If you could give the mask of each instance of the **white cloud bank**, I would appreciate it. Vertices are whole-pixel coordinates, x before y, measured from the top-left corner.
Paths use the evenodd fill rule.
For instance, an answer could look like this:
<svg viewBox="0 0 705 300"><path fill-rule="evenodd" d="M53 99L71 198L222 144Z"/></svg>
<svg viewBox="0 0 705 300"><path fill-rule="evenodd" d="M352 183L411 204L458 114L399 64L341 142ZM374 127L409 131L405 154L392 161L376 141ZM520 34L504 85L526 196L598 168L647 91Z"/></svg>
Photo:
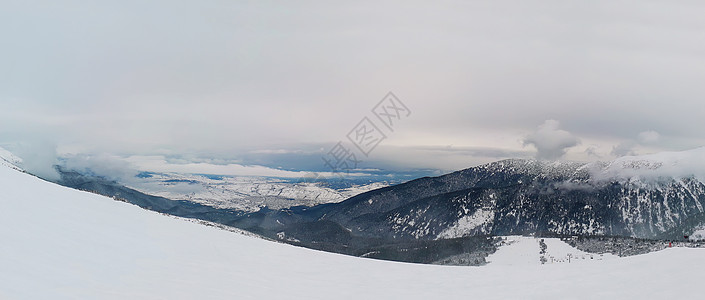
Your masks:
<svg viewBox="0 0 705 300"><path fill-rule="evenodd" d="M232 176L254 176L271 177L294 178L304 178L312 174L306 171L293 171L277 169L258 165L225 164L221 165L206 163L189 163L177 164L168 162L163 156L131 156L125 160L133 165L137 169L144 171L157 172L167 172L197 174L212 174ZM349 176L368 176L371 174L361 173L347 173L317 172L318 176L322 176L332 178L342 175Z"/></svg>
<svg viewBox="0 0 705 300"><path fill-rule="evenodd" d="M610 154L616 157L629 156L633 156L638 155L638 148L642 148L645 146L652 146L660 142L662 138L660 133L656 131L652 130L648 130L639 133L636 137L636 139L629 139L622 142L614 146Z"/></svg>
<svg viewBox="0 0 705 300"><path fill-rule="evenodd" d="M546 120L535 132L527 136L524 140L524 145L533 145L537 150L536 157L540 159L554 160L562 157L566 153L567 149L579 145L581 141L570 132L560 129L560 122L556 120Z"/></svg>
<svg viewBox="0 0 705 300"><path fill-rule="evenodd" d="M635 156L626 156L618 158L605 167L598 170L593 174L597 180L602 179L609 180L617 178L621 179L638 178L654 179L661 177L666 177L681 178L693 176L705 180L705 146L691 150L674 152L663 152L654 154Z"/></svg>
<svg viewBox="0 0 705 300"><path fill-rule="evenodd" d="M660 139L660 134L657 132L653 130L648 130L650 131L645 131L638 134L638 138L641 143L654 143L659 141Z"/></svg>

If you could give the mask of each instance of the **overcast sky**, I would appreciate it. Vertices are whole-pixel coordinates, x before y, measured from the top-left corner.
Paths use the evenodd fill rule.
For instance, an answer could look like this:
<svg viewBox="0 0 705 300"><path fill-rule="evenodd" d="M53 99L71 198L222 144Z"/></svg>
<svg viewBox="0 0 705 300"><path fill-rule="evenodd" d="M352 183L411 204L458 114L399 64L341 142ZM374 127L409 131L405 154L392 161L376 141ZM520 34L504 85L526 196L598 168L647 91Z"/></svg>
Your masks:
<svg viewBox="0 0 705 300"><path fill-rule="evenodd" d="M51 164L50 154L57 150L61 156L96 155L125 158L156 157L173 164L191 163L256 165L293 170L321 168L321 157L366 116L375 120L370 110L391 90L411 111L367 157L358 153L367 167L397 169L427 168L454 170L508 157L530 157L584 161L670 150L682 150L705 145L704 117L705 69L705 3L692 1L344 1L19 1L4 0L0 12L0 145L40 164Z"/></svg>

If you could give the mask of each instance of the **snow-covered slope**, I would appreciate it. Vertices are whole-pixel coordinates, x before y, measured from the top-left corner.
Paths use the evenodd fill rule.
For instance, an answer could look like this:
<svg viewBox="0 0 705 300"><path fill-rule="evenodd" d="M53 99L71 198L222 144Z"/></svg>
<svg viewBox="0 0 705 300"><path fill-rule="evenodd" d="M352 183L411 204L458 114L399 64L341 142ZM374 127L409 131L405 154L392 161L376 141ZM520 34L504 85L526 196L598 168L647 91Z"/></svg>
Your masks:
<svg viewBox="0 0 705 300"><path fill-rule="evenodd" d="M9 167L16 170L20 170L22 169L18 166L22 163L22 159L16 156L12 153L4 148L0 147L0 167Z"/></svg>
<svg viewBox="0 0 705 300"><path fill-rule="evenodd" d="M0 299L381 299L465 299L469 298L488 299L516 298L527 299L613 299L618 298L659 299L699 295L699 275L705 266L703 249L673 249L634 257L597 261L587 264L517 265L497 263L484 267L454 267L398 263L365 259L314 251L276 243L162 215L104 197L55 185L6 167L0 167ZM535 245L527 251L537 251Z"/></svg>
<svg viewBox="0 0 705 300"><path fill-rule="evenodd" d="M617 256L610 254L594 254L581 251L571 246L557 238L541 238L518 236L503 237L502 245L498 251L491 255L487 259L491 265L506 265L510 266L531 265L540 265L542 255L544 258L543 264L589 263L593 263L597 261L618 259ZM541 253L541 243L542 239L545 244L545 253Z"/></svg>

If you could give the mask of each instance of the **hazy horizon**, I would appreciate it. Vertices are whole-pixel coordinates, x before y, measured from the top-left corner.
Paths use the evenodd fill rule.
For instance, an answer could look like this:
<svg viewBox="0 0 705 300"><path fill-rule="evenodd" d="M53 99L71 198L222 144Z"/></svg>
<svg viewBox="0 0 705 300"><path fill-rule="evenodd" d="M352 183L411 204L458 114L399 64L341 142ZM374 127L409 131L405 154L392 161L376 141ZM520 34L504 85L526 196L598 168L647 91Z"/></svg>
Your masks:
<svg viewBox="0 0 705 300"><path fill-rule="evenodd" d="M0 60L0 146L32 162L31 169L48 171L55 162L78 166L147 169L297 176L302 172L333 172L324 160L339 143L358 160L346 170L358 174L370 169L399 173L422 171L433 175L506 158L535 158L577 161L609 160L626 155L685 150L705 145L705 132L698 126L705 115L702 104L705 88L696 81L705 75L705 41L701 37L705 22L698 14L705 4L682 1L668 3L595 1L591 2L463 2L384 1L335 4L312 1L281 3L272 1L195 3L184 1L90 3L41 1L34 3L11 1L0 12L0 32L5 39ZM361 150L350 141L366 117L382 134ZM392 126L386 126L374 111L391 91L398 99Z"/></svg>

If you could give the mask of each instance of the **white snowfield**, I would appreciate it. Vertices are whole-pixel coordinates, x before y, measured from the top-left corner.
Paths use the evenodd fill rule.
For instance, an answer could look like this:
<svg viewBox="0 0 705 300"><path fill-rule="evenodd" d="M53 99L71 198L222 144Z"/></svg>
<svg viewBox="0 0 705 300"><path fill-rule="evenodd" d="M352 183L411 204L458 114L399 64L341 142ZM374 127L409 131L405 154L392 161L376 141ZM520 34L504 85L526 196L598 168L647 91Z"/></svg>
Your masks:
<svg viewBox="0 0 705 300"><path fill-rule="evenodd" d="M203 175L170 173L157 173L148 178L133 178L126 186L147 194L163 197L174 200L185 200L219 208L230 208L250 212L255 212L265 206L275 209L286 208L298 205L314 206L318 204L339 202L361 193L387 186L387 182L378 182L341 189L333 189L309 182L292 183L274 178L238 176L234 177L226 176L216 180Z"/></svg>
<svg viewBox="0 0 705 300"><path fill-rule="evenodd" d="M540 257L543 256L545 260L544 264L562 264L569 263L574 264L593 263L597 261L619 259L619 257L611 254L596 254L584 252L571 246L557 238L547 238L543 239L546 246L546 252L540 255L540 238L516 236L503 237L505 245L499 248L499 250L487 258L488 262L493 266L502 265L519 266L524 265L541 265Z"/></svg>
<svg viewBox="0 0 705 300"><path fill-rule="evenodd" d="M58 186L0 165L0 299L544 299L698 299L702 297L700 284L705 264L705 250L674 248L641 256L596 260L586 263L547 264L512 262L522 246L537 260L537 240L512 237L521 241L502 249L490 258L494 263L481 267L456 267L409 264L365 259L315 251L272 242L162 215L104 197ZM560 245L555 247L557 253L564 250Z"/></svg>

